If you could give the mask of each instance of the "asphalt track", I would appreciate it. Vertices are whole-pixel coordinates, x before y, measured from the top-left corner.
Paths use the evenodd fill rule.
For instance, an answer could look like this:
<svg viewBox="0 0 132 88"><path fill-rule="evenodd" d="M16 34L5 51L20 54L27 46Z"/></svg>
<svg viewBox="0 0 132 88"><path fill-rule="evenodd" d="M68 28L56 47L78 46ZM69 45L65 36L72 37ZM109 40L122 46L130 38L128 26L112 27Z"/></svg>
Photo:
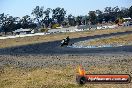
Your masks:
<svg viewBox="0 0 132 88"><path fill-rule="evenodd" d="M64 46L65 47L60 47L60 44L61 40L59 41L47 42L35 44L26 45L22 46L12 47L8 48L0 49L0 55L26 55L39 54L46 55L67 54L78 54L76 55L80 54L82 55L93 54L117 54L132 53L132 46L124 46L116 47L94 48L71 48ZM132 34L132 31L128 31L126 32L122 32L107 34L99 35L91 36L76 38L70 40L70 44L77 42L86 40L91 39L105 37L113 36L117 35Z"/></svg>

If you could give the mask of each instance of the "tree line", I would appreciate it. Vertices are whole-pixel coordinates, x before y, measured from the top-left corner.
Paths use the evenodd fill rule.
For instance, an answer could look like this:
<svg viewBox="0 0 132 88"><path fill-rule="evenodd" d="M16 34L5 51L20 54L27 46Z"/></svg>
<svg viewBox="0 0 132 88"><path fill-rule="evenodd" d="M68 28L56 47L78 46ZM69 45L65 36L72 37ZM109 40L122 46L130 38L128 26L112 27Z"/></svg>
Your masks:
<svg viewBox="0 0 132 88"><path fill-rule="evenodd" d="M6 32L4 33L11 32L17 29L24 28L24 29L27 28L35 29L44 28L54 28L58 26L69 26L84 25L88 25L92 24L93 25L98 23L102 23L103 21L108 22L116 22L118 18L119 19L130 17L132 18L132 6L129 8L124 8L126 7L120 8L118 6L114 7L108 7L104 8L104 11L98 10L94 11L90 11L84 16L78 16L76 17L71 14L70 13L67 17L66 14L66 10L63 8L58 7L54 9L48 8L44 10L44 7L42 6L37 6L32 10L31 14L33 17L32 19L31 16L27 15L22 17L23 18L18 17L14 17L4 13L0 14L0 31Z"/></svg>

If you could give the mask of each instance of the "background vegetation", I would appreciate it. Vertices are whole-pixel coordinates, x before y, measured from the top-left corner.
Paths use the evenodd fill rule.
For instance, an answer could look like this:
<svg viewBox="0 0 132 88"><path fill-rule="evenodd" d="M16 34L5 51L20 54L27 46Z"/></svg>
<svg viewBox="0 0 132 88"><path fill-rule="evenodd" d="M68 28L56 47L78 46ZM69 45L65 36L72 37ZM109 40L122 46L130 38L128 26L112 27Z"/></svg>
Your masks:
<svg viewBox="0 0 132 88"><path fill-rule="evenodd" d="M30 18L32 17L28 15L21 17L23 18L18 17L14 17L4 13L0 14L0 30L1 32L5 32L6 35L8 31L13 33L14 30L21 28L29 28L33 29L46 28L56 28L56 26L68 26L85 25L91 24L93 25L98 23L107 22L115 22L120 21L117 19L121 19L125 17L131 17L132 19L132 6L129 8L124 8L126 7L120 8L118 6L114 7L107 7L103 10L105 11L98 10L94 11L90 11L84 16L78 16L76 17L71 14L67 15L66 12L67 11L63 8L58 7L54 9L49 8L45 9L44 8L43 6L37 6L32 10L31 15L33 15L33 18Z"/></svg>

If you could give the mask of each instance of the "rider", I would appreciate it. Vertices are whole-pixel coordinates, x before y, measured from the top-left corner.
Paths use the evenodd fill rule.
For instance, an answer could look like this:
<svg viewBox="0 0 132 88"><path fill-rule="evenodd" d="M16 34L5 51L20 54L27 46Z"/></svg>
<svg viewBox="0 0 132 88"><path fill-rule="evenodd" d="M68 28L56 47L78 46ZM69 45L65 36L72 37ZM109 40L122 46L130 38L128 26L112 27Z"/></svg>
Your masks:
<svg viewBox="0 0 132 88"><path fill-rule="evenodd" d="M65 45L69 45L68 44L70 40L69 36L68 35L67 38L63 39L61 42L61 46Z"/></svg>
<svg viewBox="0 0 132 88"><path fill-rule="evenodd" d="M67 36L66 40L67 44L68 44L70 40L69 36Z"/></svg>

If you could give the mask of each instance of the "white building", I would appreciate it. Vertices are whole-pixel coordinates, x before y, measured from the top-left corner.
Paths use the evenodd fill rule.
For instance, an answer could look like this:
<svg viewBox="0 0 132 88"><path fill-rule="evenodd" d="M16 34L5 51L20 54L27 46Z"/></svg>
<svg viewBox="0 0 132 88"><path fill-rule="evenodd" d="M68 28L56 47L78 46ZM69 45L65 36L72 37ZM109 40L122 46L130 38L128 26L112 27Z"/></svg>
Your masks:
<svg viewBox="0 0 132 88"><path fill-rule="evenodd" d="M32 29L24 29L22 28L18 29L12 32L18 35L20 34L24 35L22 34L33 34L34 32L34 30Z"/></svg>
<svg viewBox="0 0 132 88"><path fill-rule="evenodd" d="M128 18L124 18L122 19L126 22L123 23L123 26L132 26L132 20L129 16Z"/></svg>

